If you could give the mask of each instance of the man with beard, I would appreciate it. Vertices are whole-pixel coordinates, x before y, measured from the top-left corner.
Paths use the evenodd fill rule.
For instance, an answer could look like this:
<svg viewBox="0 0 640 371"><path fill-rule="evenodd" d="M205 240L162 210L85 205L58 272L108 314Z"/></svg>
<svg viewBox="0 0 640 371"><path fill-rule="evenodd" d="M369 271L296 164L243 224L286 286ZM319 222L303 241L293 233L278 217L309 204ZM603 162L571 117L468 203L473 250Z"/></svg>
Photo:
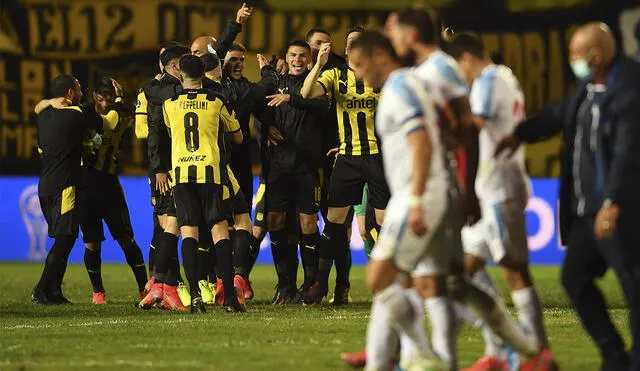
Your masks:
<svg viewBox="0 0 640 371"><path fill-rule="evenodd" d="M309 46L305 41L297 40L290 43L287 50L288 74L280 80L278 89L279 93L266 97L272 100L267 104L274 108L274 126L282 135L283 140L270 148L269 170L266 180L267 219L272 243L272 251L278 277L278 284L276 288L276 302L287 302L293 300L297 292L296 287L291 285L287 260L283 258L290 255L288 243L288 233L285 227L286 214L295 206L299 214L303 245L318 246L319 240L317 220L320 198L320 178L318 169L322 166L323 156L321 137L322 119L329 109L331 103L326 95L311 99L301 98L300 90L308 73L308 63L311 51ZM312 249L304 249L302 257L305 270L317 266ZM306 271L305 276L313 275Z"/></svg>

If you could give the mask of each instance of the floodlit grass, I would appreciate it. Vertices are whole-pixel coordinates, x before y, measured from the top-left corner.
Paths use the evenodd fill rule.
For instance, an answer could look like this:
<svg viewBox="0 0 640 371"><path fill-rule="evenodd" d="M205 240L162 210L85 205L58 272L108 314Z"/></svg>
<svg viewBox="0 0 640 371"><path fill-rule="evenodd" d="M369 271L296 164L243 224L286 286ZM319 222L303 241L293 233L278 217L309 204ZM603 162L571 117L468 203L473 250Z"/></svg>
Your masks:
<svg viewBox="0 0 640 371"><path fill-rule="evenodd" d="M269 301L273 294L275 271L271 266L257 266L252 277L256 297L245 314L227 314L217 307L209 307L205 316L155 310L145 311L134 308L136 289L132 275L127 265L104 265L103 271L108 303L105 307L92 305L90 284L83 266L70 265L64 284L65 295L76 304L68 306L39 306L30 302L30 292L39 277L42 268L41 264L0 264L0 281L4 285L0 290L0 368L16 370L50 369L132 369L136 368L238 370L349 370L337 356L343 351L355 351L363 348L371 298L364 286L364 268L355 266L352 273L352 296L355 302L344 308L335 308L327 304L314 308L298 306L272 306ZM569 305L559 282L559 269L555 267L535 267L534 273L545 308L545 318L551 342L561 367L566 370L597 370L600 365L598 352L582 328L577 317ZM611 274L600 283L611 307L611 315L629 343L626 313L618 283ZM460 366L467 366L482 354L483 345L480 333L472 327L464 327L459 340ZM499 270L492 269L492 273L506 293Z"/></svg>

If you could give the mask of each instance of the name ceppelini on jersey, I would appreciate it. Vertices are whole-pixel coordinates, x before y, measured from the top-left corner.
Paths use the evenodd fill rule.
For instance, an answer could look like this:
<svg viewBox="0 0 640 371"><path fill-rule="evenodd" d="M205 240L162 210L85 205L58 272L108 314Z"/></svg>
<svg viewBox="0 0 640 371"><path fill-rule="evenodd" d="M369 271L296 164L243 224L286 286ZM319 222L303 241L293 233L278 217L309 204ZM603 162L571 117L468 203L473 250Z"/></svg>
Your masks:
<svg viewBox="0 0 640 371"><path fill-rule="evenodd" d="M188 156L180 157L178 160L178 162L191 162L195 161L197 162L204 161L207 156L205 155L197 155L195 156Z"/></svg>
<svg viewBox="0 0 640 371"><path fill-rule="evenodd" d="M183 101L177 102L178 106L180 109L189 110L207 110L208 105L209 101L195 100L190 100L186 101Z"/></svg>
<svg viewBox="0 0 640 371"><path fill-rule="evenodd" d="M348 109L376 109L378 102L377 98L364 98L356 99L358 98L353 98L345 101L346 107Z"/></svg>

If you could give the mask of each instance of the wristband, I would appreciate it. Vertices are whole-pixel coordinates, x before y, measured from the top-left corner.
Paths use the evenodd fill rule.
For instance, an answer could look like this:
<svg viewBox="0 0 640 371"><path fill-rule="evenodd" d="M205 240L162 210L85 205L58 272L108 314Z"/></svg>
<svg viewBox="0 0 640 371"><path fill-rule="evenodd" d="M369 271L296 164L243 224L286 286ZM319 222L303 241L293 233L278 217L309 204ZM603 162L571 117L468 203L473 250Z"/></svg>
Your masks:
<svg viewBox="0 0 640 371"><path fill-rule="evenodd" d="M421 196L415 195L411 195L409 199L409 208L412 209L418 208L422 206L422 200Z"/></svg>

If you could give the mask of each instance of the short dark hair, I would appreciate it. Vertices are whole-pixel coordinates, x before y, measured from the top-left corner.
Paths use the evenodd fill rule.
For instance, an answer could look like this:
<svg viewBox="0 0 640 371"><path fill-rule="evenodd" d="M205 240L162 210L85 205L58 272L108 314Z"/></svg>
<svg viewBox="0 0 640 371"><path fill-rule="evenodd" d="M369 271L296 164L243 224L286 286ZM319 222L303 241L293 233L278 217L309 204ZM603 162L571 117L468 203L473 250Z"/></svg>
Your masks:
<svg viewBox="0 0 640 371"><path fill-rule="evenodd" d="M306 41L302 40L293 40L288 44L286 49L286 53L288 53L289 49L294 46L303 47L307 49L307 51L311 52L311 48L309 44Z"/></svg>
<svg viewBox="0 0 640 371"><path fill-rule="evenodd" d="M331 36L331 34L324 28L320 27L312 27L307 33L305 38L307 41L311 39L315 33L321 33Z"/></svg>
<svg viewBox="0 0 640 371"><path fill-rule="evenodd" d="M177 46L182 46L182 44L176 41L170 40L171 41L167 41L161 44L160 49L166 49L164 50Z"/></svg>
<svg viewBox="0 0 640 371"><path fill-rule="evenodd" d="M361 33L365 31L365 28L361 26L357 25L356 26L350 27L347 31L345 37L346 40L352 32L353 33L356 32Z"/></svg>
<svg viewBox="0 0 640 371"><path fill-rule="evenodd" d="M174 59L179 58L186 54L190 54L190 49L182 45L176 45L178 46L173 46L166 49L160 56L160 61L163 66L167 66L170 61Z"/></svg>
<svg viewBox="0 0 640 371"><path fill-rule="evenodd" d="M454 37L447 43L445 51L455 59L458 59L466 52L479 58L485 58L485 48L483 42L477 34L470 32L462 32L454 35Z"/></svg>
<svg viewBox="0 0 640 371"><path fill-rule="evenodd" d="M95 81L94 90L95 93L105 96L106 95L111 95L115 96L115 89L112 82L112 78L107 76L101 76Z"/></svg>
<svg viewBox="0 0 640 371"><path fill-rule="evenodd" d="M187 54L189 55L184 55L180 58L179 65L180 71L185 74L187 78L196 79L200 78L204 75L205 69L205 65L203 61L200 57L193 55Z"/></svg>
<svg viewBox="0 0 640 371"><path fill-rule="evenodd" d="M393 47L389 39L379 30L366 30L361 33L362 34L351 43L351 50L360 49L366 55L370 57L373 53L374 48L381 49L394 59L398 59Z"/></svg>
<svg viewBox="0 0 640 371"><path fill-rule="evenodd" d="M409 26L415 28L418 32L418 40L423 43L430 45L438 45L440 41L441 25L437 14L432 8L422 7L410 7L398 12L398 22L403 25Z"/></svg>
<svg viewBox="0 0 640 371"><path fill-rule="evenodd" d="M247 51L246 47L240 43L236 42L234 42L230 48L229 51L240 51L244 53L248 52Z"/></svg>
<svg viewBox="0 0 640 371"><path fill-rule="evenodd" d="M74 76L70 75L63 74L56 77L52 80L50 88L51 92L53 98L64 97L67 95L68 90L74 88L77 80Z"/></svg>
<svg viewBox="0 0 640 371"><path fill-rule="evenodd" d="M220 60L216 54L210 53L205 54L200 56L205 66L205 70L206 72L214 70L219 64L220 66Z"/></svg>

